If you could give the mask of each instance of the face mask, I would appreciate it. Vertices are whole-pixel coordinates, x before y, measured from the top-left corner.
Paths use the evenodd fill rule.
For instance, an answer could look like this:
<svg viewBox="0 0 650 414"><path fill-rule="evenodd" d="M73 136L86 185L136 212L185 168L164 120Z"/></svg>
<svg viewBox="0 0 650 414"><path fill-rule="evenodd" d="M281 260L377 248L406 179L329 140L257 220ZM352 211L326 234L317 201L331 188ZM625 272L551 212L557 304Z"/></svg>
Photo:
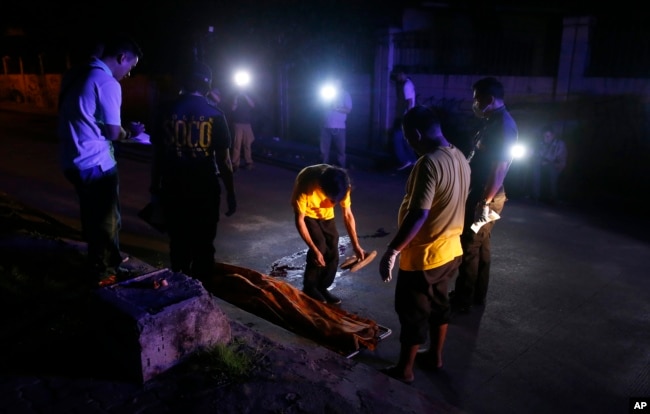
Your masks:
<svg viewBox="0 0 650 414"><path fill-rule="evenodd" d="M485 112L487 109L489 105L484 108L485 109L480 109L479 104L478 102L474 102L472 106L472 110L475 116L479 118L484 118L485 116Z"/></svg>

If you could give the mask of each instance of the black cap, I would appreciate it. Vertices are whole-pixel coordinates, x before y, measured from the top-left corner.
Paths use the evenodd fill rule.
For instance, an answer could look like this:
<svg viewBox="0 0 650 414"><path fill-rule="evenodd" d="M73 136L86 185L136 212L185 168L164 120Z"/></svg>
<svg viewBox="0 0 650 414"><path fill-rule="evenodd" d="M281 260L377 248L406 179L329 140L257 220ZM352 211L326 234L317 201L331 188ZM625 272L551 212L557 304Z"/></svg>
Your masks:
<svg viewBox="0 0 650 414"><path fill-rule="evenodd" d="M182 83L185 90L189 92L198 92L205 93L210 90L212 76L212 72L210 68L207 64L200 62L192 62L185 70L182 77Z"/></svg>

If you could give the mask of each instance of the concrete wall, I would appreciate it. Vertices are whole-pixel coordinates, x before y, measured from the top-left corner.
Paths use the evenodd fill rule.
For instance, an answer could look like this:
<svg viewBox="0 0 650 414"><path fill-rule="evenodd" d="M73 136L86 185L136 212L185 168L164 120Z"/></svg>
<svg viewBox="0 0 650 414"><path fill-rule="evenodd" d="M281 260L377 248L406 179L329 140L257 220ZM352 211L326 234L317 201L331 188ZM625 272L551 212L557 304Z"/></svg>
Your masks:
<svg viewBox="0 0 650 414"><path fill-rule="evenodd" d="M7 75L0 75L0 102L11 102L19 105L15 107L19 109L21 104L27 108L41 110L42 112L55 114L57 109L57 103L62 74L47 74L43 75L29 74L11 74ZM158 97L165 92L164 85L160 79L152 79L142 76L137 76L122 81L123 87L123 113L125 119L136 119L146 122L151 121Z"/></svg>
<svg viewBox="0 0 650 414"><path fill-rule="evenodd" d="M539 129L546 123L555 123L569 147L569 163L563 182L573 197L579 197L577 189L587 192L618 192L628 186L643 190L649 189L650 163L650 79L588 77L584 75L590 54L589 39L593 21L590 17L564 18L560 63L555 77L510 77L497 74L463 75L413 74L419 103L438 107L448 116L445 134L460 146L471 137L476 121L471 114L472 85L478 78L494 75L505 85L507 104L519 124L521 139L532 143ZM351 152L375 157L391 155L391 130L394 118L396 93L394 82L390 80L395 55L391 38L400 32L393 28L378 38L374 74L359 75L351 79L348 88L353 98L353 109L348 122L348 147ZM0 75L0 101L10 101L54 112L61 74L41 75ZM168 79L153 79L137 76L123 81L124 120L137 119L152 124L155 104L163 97L174 93ZM299 99L290 94L296 102L289 102L293 108L282 122L289 125L283 140L317 145L318 120L306 96ZM280 121L274 119L280 111L270 108L267 122L270 136Z"/></svg>
<svg viewBox="0 0 650 414"><path fill-rule="evenodd" d="M61 76L57 74L44 75L12 74L10 75L0 75L0 101L7 101L29 105L45 109L52 109L56 107L56 99L60 82Z"/></svg>

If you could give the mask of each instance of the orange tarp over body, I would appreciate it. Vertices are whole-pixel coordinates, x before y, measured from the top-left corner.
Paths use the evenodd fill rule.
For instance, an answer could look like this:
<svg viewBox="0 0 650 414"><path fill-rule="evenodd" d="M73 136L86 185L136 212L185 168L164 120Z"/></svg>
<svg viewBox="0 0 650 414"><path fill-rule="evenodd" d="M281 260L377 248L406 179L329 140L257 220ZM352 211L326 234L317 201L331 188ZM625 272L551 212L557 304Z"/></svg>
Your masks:
<svg viewBox="0 0 650 414"><path fill-rule="evenodd" d="M380 327L372 320L350 313L338 307L316 301L286 282L250 269L222 263L216 263L213 276L208 280L202 280L204 287L214 295L240 308L267 320L288 330L311 339L338 352L345 354L356 351L363 347L373 351L378 343Z"/></svg>

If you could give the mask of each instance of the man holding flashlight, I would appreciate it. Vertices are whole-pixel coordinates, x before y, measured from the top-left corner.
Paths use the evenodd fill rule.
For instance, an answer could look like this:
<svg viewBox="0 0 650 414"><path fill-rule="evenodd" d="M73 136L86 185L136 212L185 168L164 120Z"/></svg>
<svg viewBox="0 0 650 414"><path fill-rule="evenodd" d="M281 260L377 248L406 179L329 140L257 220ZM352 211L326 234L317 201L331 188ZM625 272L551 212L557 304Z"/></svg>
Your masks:
<svg viewBox="0 0 650 414"><path fill-rule="evenodd" d="M334 148L336 165L346 169L346 119L352 108L352 103L350 94L342 88L341 80L335 79L331 85L324 87L321 92L322 96L326 101L328 106L325 115L323 124L320 135L320 149L321 159L323 164L328 164L330 157L330 150L333 145Z"/></svg>
<svg viewBox="0 0 650 414"><path fill-rule="evenodd" d="M253 117L253 111L255 107L255 102L250 95L245 89L248 85L250 81L250 77L247 72L238 72L235 76L236 85L240 88L240 92L235 95L231 108L231 120L233 123L234 134L232 152L231 158L232 158L233 171L237 171L240 166L240 159L243 151L243 156L245 164L244 168L248 170L253 169L252 148L252 144L255 139L252 127Z"/></svg>

